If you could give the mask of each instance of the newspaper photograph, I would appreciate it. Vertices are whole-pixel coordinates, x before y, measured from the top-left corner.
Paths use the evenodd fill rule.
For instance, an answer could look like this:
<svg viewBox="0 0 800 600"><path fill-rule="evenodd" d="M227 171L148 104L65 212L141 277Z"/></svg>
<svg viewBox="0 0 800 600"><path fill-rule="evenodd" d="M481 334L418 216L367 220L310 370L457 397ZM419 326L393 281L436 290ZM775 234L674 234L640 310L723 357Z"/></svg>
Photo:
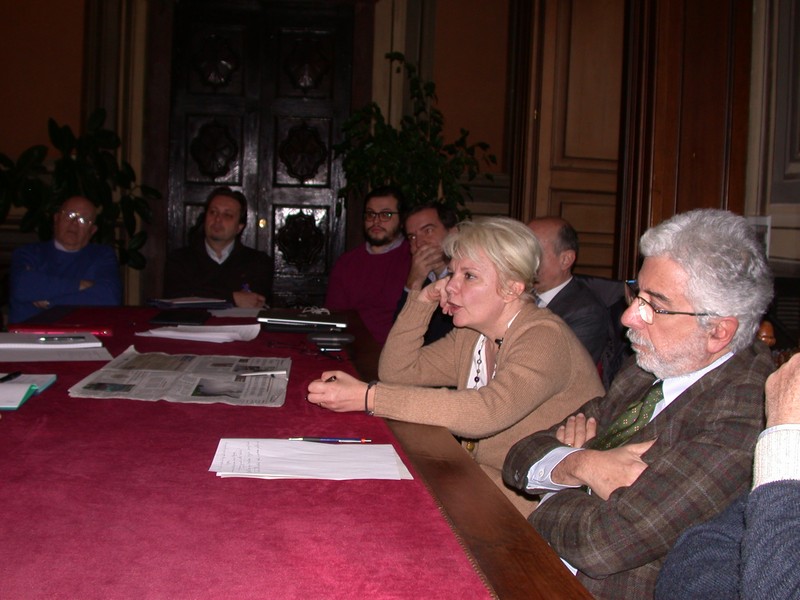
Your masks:
<svg viewBox="0 0 800 600"><path fill-rule="evenodd" d="M194 403L224 403L228 404L278 407L284 405L291 364L291 358L251 357L154 353L141 354L132 346L116 358L69 389L69 396L83 398L113 398Z"/></svg>

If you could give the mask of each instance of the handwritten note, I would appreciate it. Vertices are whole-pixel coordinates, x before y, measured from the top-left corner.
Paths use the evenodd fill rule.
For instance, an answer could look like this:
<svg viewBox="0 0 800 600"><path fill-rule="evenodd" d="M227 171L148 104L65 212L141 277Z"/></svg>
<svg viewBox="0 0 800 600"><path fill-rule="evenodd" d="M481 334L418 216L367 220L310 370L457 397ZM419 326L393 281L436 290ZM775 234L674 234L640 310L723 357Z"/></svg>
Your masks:
<svg viewBox="0 0 800 600"><path fill-rule="evenodd" d="M220 441L210 469L220 477L248 477L270 479L287 478L341 480L360 479L412 479L411 475L392 446L388 444L369 444L347 445L275 439L237 439L227 438Z"/></svg>

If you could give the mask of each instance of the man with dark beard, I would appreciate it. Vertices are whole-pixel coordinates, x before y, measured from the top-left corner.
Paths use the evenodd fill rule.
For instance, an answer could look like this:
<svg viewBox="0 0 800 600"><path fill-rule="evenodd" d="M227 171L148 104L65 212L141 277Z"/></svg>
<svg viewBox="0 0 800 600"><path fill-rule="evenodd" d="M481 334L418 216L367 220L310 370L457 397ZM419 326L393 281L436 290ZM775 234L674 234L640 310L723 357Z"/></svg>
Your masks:
<svg viewBox="0 0 800 600"><path fill-rule="evenodd" d="M749 487L755 443L763 424L763 386L774 365L767 347L753 339L772 296L772 279L761 244L744 218L722 210L704 209L678 215L644 233L640 245L644 260L638 280L629 282L629 306L622 317L636 357L621 369L606 396L593 399L563 422L519 441L509 452L504 465L504 482L528 494L548 493L528 519L596 598L652 598L656 579L666 554L684 529L717 514Z"/></svg>
<svg viewBox="0 0 800 600"><path fill-rule="evenodd" d="M363 216L366 243L343 254L333 267L329 281L325 303L325 307L332 310L356 310L372 335L380 344L384 343L392 326L397 305L410 268L411 258L408 242L404 238L401 228L400 212L403 207L403 199L400 190L392 187L381 187L371 191L366 198Z"/></svg>

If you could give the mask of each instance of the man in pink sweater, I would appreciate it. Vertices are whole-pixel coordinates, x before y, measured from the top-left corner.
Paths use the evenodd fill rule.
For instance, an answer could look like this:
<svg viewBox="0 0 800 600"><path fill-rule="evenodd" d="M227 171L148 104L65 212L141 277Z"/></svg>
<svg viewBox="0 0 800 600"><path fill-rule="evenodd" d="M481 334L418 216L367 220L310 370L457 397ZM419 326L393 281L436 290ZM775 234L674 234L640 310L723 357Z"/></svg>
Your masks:
<svg viewBox="0 0 800 600"><path fill-rule="evenodd" d="M324 307L333 310L356 310L372 335L380 344L384 343L392 326L394 314L410 268L411 258L409 246L402 233L400 215L403 200L400 190L389 186L373 189L366 198L364 214L364 230L366 243L343 254L336 262L331 273Z"/></svg>

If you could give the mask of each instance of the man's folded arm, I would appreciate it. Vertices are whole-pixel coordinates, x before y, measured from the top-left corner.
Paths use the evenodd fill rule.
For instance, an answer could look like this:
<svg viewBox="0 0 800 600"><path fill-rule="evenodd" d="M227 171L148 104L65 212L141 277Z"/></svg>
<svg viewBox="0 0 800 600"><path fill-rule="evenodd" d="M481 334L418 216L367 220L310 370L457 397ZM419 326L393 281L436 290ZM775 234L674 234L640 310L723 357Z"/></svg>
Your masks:
<svg viewBox="0 0 800 600"><path fill-rule="evenodd" d="M752 455L749 450L706 438L679 443L670 449L660 450L657 443L643 458L650 465L633 485L617 489L606 501L580 490L567 490L560 492L539 507L529 518L531 523L564 559L590 577L601 578L649 563L665 555L685 528L708 519L729 503L748 483Z"/></svg>

